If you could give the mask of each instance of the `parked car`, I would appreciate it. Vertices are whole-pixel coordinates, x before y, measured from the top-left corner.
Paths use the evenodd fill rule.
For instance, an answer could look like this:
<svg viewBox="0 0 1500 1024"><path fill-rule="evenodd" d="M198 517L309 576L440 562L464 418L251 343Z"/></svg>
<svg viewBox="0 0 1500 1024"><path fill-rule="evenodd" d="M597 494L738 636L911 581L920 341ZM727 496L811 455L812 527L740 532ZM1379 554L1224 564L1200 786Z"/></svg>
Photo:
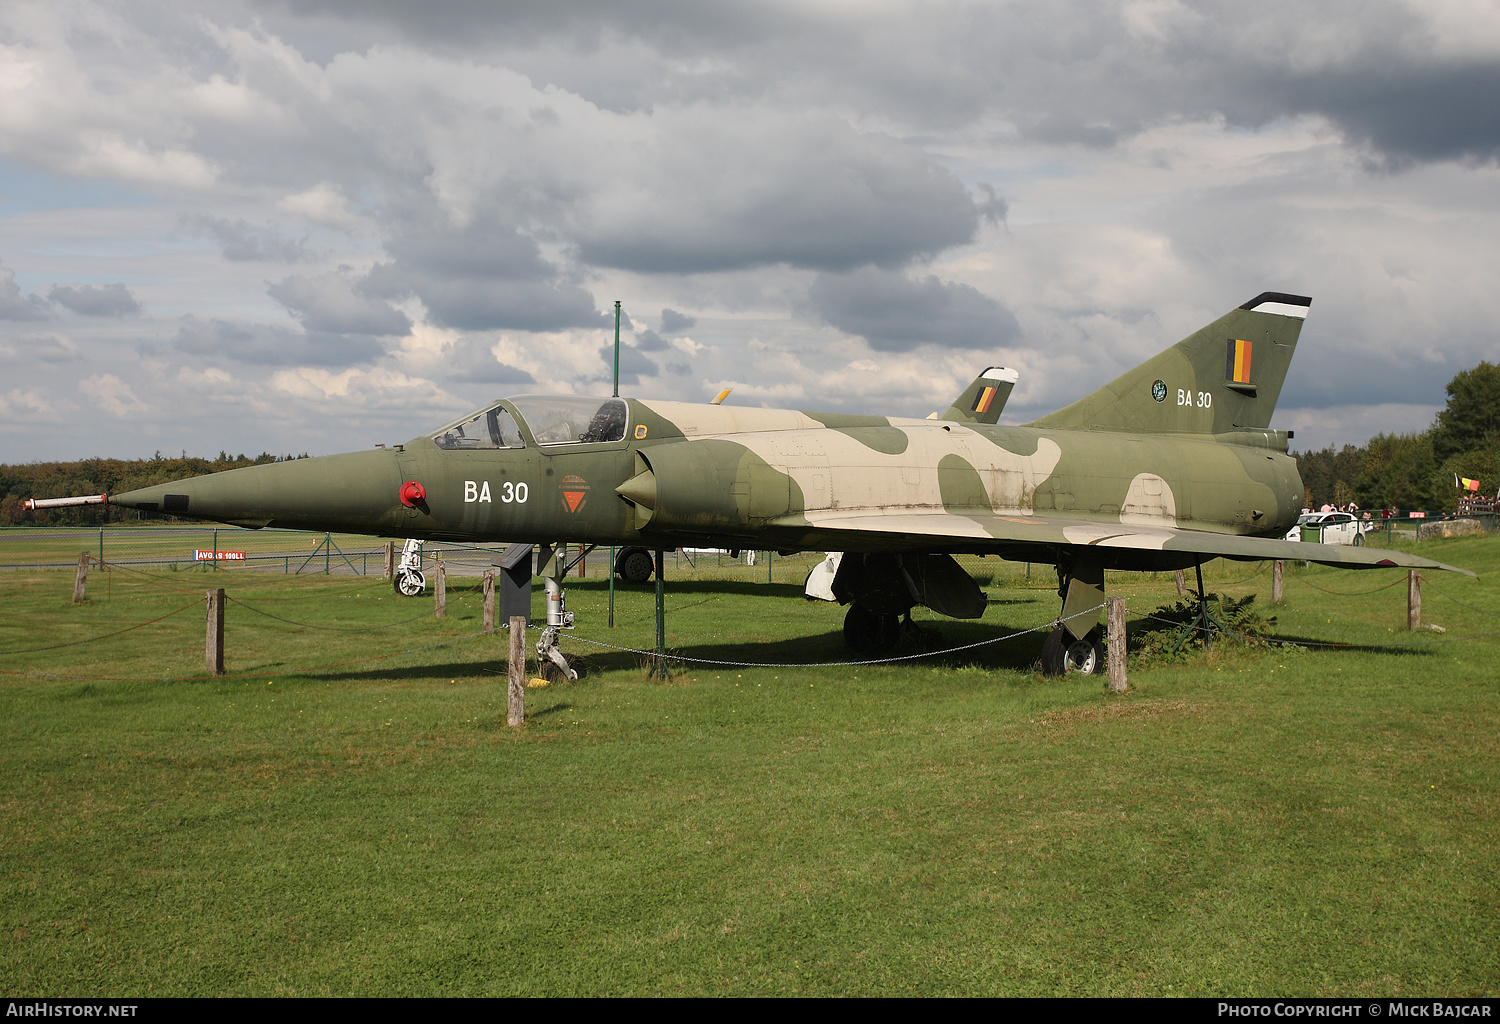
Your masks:
<svg viewBox="0 0 1500 1024"><path fill-rule="evenodd" d="M1294 541L1306 540L1320 543L1360 546L1363 542L1363 534L1371 528L1373 521L1364 521L1347 512L1315 512L1302 514L1295 525L1286 535L1284 539Z"/></svg>

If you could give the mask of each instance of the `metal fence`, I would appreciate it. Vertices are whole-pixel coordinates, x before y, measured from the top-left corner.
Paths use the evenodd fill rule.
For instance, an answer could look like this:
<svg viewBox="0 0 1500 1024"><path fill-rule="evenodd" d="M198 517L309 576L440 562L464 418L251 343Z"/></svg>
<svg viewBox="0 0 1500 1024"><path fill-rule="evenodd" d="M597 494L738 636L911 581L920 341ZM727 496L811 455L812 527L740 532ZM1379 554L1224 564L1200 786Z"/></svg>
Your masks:
<svg viewBox="0 0 1500 1024"><path fill-rule="evenodd" d="M90 528L52 528L18 527L0 528L0 570L24 570L76 566L81 551L109 564L179 571L258 571L297 575L383 575L387 541L369 536L271 529L249 531L227 527L141 526L127 524ZM424 563L441 556L452 573L478 576L486 570L505 544L469 545L446 542L428 542L424 547ZM398 559L402 541L397 540L396 549Z"/></svg>
<svg viewBox="0 0 1500 1024"><path fill-rule="evenodd" d="M80 551L109 564L159 570L216 572L253 570L291 575L382 575L385 567L386 539L361 535L312 532L269 528L251 531L231 527L118 524L92 528L0 527L0 570L28 570L76 567ZM804 573L823 558L822 553L785 557L764 551L687 550L668 552L668 574L720 570L736 575L780 581L789 574ZM470 544L430 540L423 545L422 563L429 570L440 558L451 576L480 576L491 567L507 543ZM574 575L604 577L611 559L611 549L604 547L591 552L574 567ZM403 541L395 540L395 556L398 561Z"/></svg>
<svg viewBox="0 0 1500 1024"><path fill-rule="evenodd" d="M1500 530L1495 512L1460 516L1450 512L1435 512L1414 515L1408 514L1390 518L1381 518L1378 513L1373 513L1364 534L1372 539L1380 539L1387 543L1415 542L1431 536L1432 528L1423 534L1423 526L1433 528L1435 524L1448 523L1475 523L1486 533L1493 534Z"/></svg>

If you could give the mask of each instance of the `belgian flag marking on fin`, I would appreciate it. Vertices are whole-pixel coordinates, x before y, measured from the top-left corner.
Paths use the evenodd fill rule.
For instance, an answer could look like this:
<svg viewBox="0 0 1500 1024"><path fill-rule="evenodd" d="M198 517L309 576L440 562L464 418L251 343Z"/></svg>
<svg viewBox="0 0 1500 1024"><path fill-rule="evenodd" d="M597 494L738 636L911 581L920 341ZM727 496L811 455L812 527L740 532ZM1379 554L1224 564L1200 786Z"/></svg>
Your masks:
<svg viewBox="0 0 1500 1024"><path fill-rule="evenodd" d="M1246 384L1250 383L1252 345L1251 341L1230 339L1227 345L1226 379L1232 382Z"/></svg>
<svg viewBox="0 0 1500 1024"><path fill-rule="evenodd" d="M975 400L973 411L977 413L983 413L987 412L995 396L997 389L992 386L985 386L980 391Z"/></svg>

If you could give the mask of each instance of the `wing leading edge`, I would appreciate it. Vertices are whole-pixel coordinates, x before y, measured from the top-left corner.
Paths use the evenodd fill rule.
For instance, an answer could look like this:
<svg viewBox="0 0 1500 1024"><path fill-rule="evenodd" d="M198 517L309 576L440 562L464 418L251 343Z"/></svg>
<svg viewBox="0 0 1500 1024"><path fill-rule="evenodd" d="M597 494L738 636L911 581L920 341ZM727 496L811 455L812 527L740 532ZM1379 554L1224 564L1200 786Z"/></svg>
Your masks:
<svg viewBox="0 0 1500 1024"><path fill-rule="evenodd" d="M1182 568L1209 557L1247 561L1283 559L1356 569L1391 567L1444 570L1474 577L1474 572L1404 552L1288 541L1278 539L1202 532L1155 525L1115 524L1050 515L1005 515L975 511L812 513L773 520L768 526L801 533L801 547L830 550L942 550L997 554L1013 560L1047 561L1060 548L1091 548L1109 567L1127 569Z"/></svg>

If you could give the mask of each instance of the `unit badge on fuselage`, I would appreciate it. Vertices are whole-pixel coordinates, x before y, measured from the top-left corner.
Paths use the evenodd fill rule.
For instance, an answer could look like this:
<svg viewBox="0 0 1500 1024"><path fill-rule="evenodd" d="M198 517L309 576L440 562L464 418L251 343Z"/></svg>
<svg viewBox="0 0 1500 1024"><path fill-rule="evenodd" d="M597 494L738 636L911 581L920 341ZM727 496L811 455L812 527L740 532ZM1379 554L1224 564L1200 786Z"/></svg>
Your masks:
<svg viewBox="0 0 1500 1024"><path fill-rule="evenodd" d="M582 508L586 501L589 486L583 478L575 475L564 476L561 486L562 499L565 507L572 513L576 513Z"/></svg>

